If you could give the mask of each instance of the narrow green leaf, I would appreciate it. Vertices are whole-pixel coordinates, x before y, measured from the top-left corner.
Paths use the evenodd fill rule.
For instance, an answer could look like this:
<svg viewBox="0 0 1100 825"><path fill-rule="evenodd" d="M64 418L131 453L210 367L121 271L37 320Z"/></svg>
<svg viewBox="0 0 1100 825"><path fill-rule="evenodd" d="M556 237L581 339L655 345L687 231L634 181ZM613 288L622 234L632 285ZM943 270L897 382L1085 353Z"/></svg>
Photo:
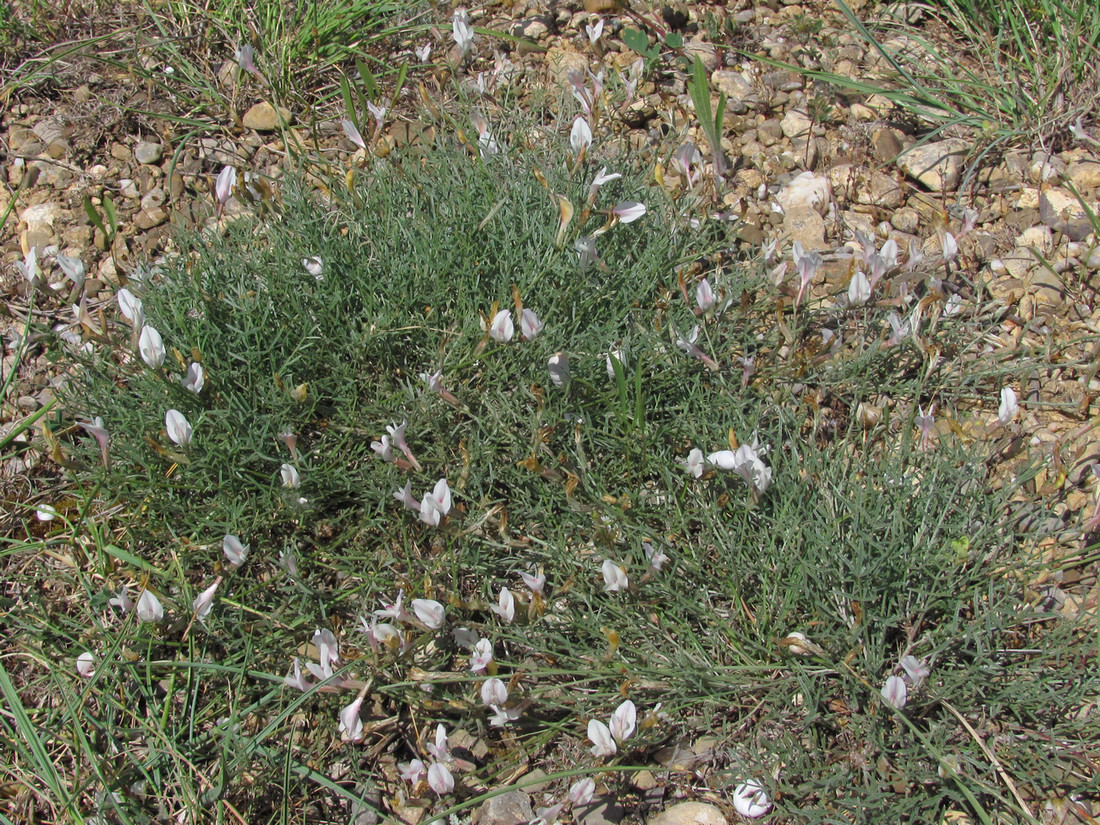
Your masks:
<svg viewBox="0 0 1100 825"><path fill-rule="evenodd" d="M117 212L114 201L109 195L105 195L103 203L105 213L110 230L111 237L117 232L118 224L118 219Z"/></svg>
<svg viewBox="0 0 1100 825"><path fill-rule="evenodd" d="M372 100L376 97L377 91L377 81L375 76L363 60L359 59L356 62L356 66L367 97Z"/></svg>
<svg viewBox="0 0 1100 825"><path fill-rule="evenodd" d="M119 560L136 568L162 576L166 575L163 571L126 550L110 543L104 548L107 553Z"/></svg>
<svg viewBox="0 0 1100 825"><path fill-rule="evenodd" d="M85 194L84 201L84 209L91 223L102 232L106 235L107 231L106 227L100 214L91 201L89 196Z"/></svg>

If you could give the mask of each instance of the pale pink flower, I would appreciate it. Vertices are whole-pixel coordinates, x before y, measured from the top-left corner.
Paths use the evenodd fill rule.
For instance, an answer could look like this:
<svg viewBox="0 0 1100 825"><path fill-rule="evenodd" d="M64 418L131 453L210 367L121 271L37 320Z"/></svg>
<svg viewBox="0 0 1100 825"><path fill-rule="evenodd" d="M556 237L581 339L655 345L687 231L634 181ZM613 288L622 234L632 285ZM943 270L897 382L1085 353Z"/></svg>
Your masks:
<svg viewBox="0 0 1100 825"><path fill-rule="evenodd" d="M608 592L620 592L629 588L629 581L626 571L619 565L609 559L605 559L602 565L602 573L605 585L604 589Z"/></svg>
<svg viewBox="0 0 1100 825"><path fill-rule="evenodd" d="M606 724L596 719L591 719L588 724L587 735L593 746L590 750L593 755L597 757L614 756L617 752L618 748L610 730Z"/></svg>
<svg viewBox="0 0 1100 825"><path fill-rule="evenodd" d="M515 617L515 601L513 595L507 587L502 587L500 593L497 605L490 605L492 611L498 615L504 622L509 624L513 622Z"/></svg>
<svg viewBox="0 0 1100 825"><path fill-rule="evenodd" d="M280 468L280 474L283 488L296 489L300 487L301 483L300 475L296 469L291 464L283 463Z"/></svg>
<svg viewBox="0 0 1100 825"><path fill-rule="evenodd" d="M419 512L423 503L413 497L411 491L411 482L407 482L402 490L393 493L393 497L404 505L408 509Z"/></svg>
<svg viewBox="0 0 1100 825"><path fill-rule="evenodd" d="M159 622L163 619L164 613L163 606L157 596L150 591L146 589L142 593L137 603L136 609L136 613L141 622Z"/></svg>
<svg viewBox="0 0 1100 825"><path fill-rule="evenodd" d="M1002 426L1007 426L1016 418L1019 408L1016 392L1008 386L1001 389L1000 398L1000 404L998 414L998 423Z"/></svg>
<svg viewBox="0 0 1100 825"><path fill-rule="evenodd" d="M76 668L79 675L84 678L89 678L93 676L95 672L95 657L93 653L89 651L85 651L78 656L76 660Z"/></svg>
<svg viewBox="0 0 1100 825"><path fill-rule="evenodd" d="M534 593L539 595L543 595L546 582L546 577L542 572L537 571L533 573L520 572L519 574L525 585Z"/></svg>
<svg viewBox="0 0 1100 825"><path fill-rule="evenodd" d="M418 619L431 630L437 630L443 625L445 617L445 611L443 605L438 601L426 599L414 599L411 603L413 611Z"/></svg>
<svg viewBox="0 0 1100 825"><path fill-rule="evenodd" d="M339 729L342 741L359 742L364 738L364 726L359 715L364 697L359 696L341 711L339 717Z"/></svg>
<svg viewBox="0 0 1100 825"><path fill-rule="evenodd" d="M364 140L356 124L350 119L346 118L341 121L342 128L345 134L355 145L364 150L367 148Z"/></svg>
<svg viewBox="0 0 1100 825"><path fill-rule="evenodd" d="M570 144L574 154L578 155L589 148L593 140L593 134L589 125L584 117L578 116L575 120L572 127L570 135Z"/></svg>
<svg viewBox="0 0 1100 825"><path fill-rule="evenodd" d="M237 174L234 167L226 165L217 177L215 185L215 195L218 206L219 213L223 210L237 182Z"/></svg>
<svg viewBox="0 0 1100 825"><path fill-rule="evenodd" d="M438 526L442 518L448 514L451 508L451 494L446 479L439 479L431 492L425 494L420 503L420 519L430 526Z"/></svg>
<svg viewBox="0 0 1100 825"><path fill-rule="evenodd" d="M426 769L422 760L418 759L414 759L407 763L398 763L399 775L401 779L414 785L420 781L425 775Z"/></svg>
<svg viewBox="0 0 1100 825"><path fill-rule="evenodd" d="M205 620L212 610L215 593L221 581L215 579L214 583L201 592L193 601L193 611L196 617L200 621Z"/></svg>
<svg viewBox="0 0 1100 825"><path fill-rule="evenodd" d="M442 762L449 762L454 760L449 751L449 741L445 727L442 723L438 723L434 735L434 743L427 743L426 748L435 760Z"/></svg>
<svg viewBox="0 0 1100 825"><path fill-rule="evenodd" d="M181 386L186 390L196 394L200 394L205 384L205 378L204 369L202 365L196 362L191 362L186 373L181 379Z"/></svg>
<svg viewBox="0 0 1100 825"><path fill-rule="evenodd" d="M145 325L141 330L139 338L139 352L143 361L152 369L159 369L165 360L166 352L162 337L156 329L149 325Z"/></svg>
<svg viewBox="0 0 1100 825"><path fill-rule="evenodd" d="M508 701L508 692L505 683L499 678L493 677L483 681L480 691L483 704L487 706L502 706Z"/></svg>
<svg viewBox="0 0 1100 825"><path fill-rule="evenodd" d="M531 340L541 332L544 326L534 311L528 308L524 308L521 313L521 335L524 340Z"/></svg>
<svg viewBox="0 0 1100 825"><path fill-rule="evenodd" d="M772 804L764 788L756 780L748 780L737 785L734 790L733 797L733 803L735 811L742 816L751 819L759 818L771 810Z"/></svg>
<svg viewBox="0 0 1100 825"><path fill-rule="evenodd" d="M244 564L251 546L242 544L239 538L235 535L227 534L223 540L223 551L231 567L236 568Z"/></svg>
<svg viewBox="0 0 1100 825"><path fill-rule="evenodd" d="M902 709L905 705L907 701L907 688L904 680L900 677L892 674L886 681L881 691L882 698L890 705L896 709Z"/></svg>
<svg viewBox="0 0 1100 825"><path fill-rule="evenodd" d="M689 474L696 478L700 478L704 471L705 462L703 454L701 450L693 447L683 465Z"/></svg>
<svg viewBox="0 0 1100 825"><path fill-rule="evenodd" d="M497 312L494 316L489 327L489 334L493 339L503 343L509 342L512 338L514 334L514 325L510 310L505 309Z"/></svg>
<svg viewBox="0 0 1100 825"><path fill-rule="evenodd" d="M488 639L480 639L475 645L469 663L469 667L470 671L475 673L485 671L493 659L493 643Z"/></svg>
<svg viewBox="0 0 1100 825"><path fill-rule="evenodd" d="M405 440L405 432L407 425L407 421L403 421L402 425L398 426L394 425L387 425L387 430L390 435L393 446L397 447L405 456L413 467L419 471L423 468L412 453Z"/></svg>
<svg viewBox="0 0 1100 825"><path fill-rule="evenodd" d="M616 217L620 223L628 224L633 222L645 215L647 210L645 205L638 202L628 201L618 203L610 212Z"/></svg>
<svg viewBox="0 0 1100 825"><path fill-rule="evenodd" d="M285 677L284 682L287 686L298 690L304 692L310 689L313 685L302 673L300 661L298 657L293 657L292 674Z"/></svg>
<svg viewBox="0 0 1100 825"><path fill-rule="evenodd" d="M702 313L706 314L712 311L716 303L717 297L707 279L703 278L696 287L696 294L697 306Z"/></svg>
<svg viewBox="0 0 1100 825"><path fill-rule="evenodd" d="M634 732L636 728L636 708L633 702L628 699L619 705L613 713L609 725L610 734L617 742L621 743L628 739Z"/></svg>
<svg viewBox="0 0 1100 825"><path fill-rule="evenodd" d="M437 762L432 764L428 769L427 776L429 785L437 794L442 795L449 794L454 790L455 782L453 777L449 769L446 765Z"/></svg>

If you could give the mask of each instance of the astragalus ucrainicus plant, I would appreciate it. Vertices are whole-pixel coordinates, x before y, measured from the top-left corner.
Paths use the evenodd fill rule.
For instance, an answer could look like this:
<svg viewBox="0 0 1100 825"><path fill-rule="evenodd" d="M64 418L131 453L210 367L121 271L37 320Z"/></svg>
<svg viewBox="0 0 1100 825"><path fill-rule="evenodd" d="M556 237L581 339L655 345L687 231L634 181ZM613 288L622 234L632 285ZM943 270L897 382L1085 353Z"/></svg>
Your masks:
<svg viewBox="0 0 1100 825"><path fill-rule="evenodd" d="M982 389L994 399L1007 377L939 372L933 348L969 345L976 336L928 302L922 313L888 291L891 270L849 304L821 292L816 259L789 283L733 255L729 216L687 215L641 169L613 151L597 123L581 158L569 147L570 120L542 152L512 154L509 127L482 117L496 152L452 142L371 162L323 194L301 182L281 182L279 209L188 239L151 279L128 283L118 318L84 351L68 397L70 466L85 484L86 512L111 520L111 543L87 563L85 614L67 619L60 646L76 678L154 707L142 736L168 738L180 796L202 809L224 799L263 818L272 805L253 789L264 780L298 802L317 788L358 800L355 782L382 786L388 811L416 802L438 814L494 791L520 751L556 769L544 808L564 817L591 797L628 793L622 774L702 736L717 737L697 773L718 794L746 790L752 810L804 803L858 811L877 790L836 778L845 731L859 728L883 752L916 754L904 810L920 820L970 790L938 760L944 744L927 736L923 718L942 720L942 702L971 708L1013 692L1007 681L968 679L972 660L998 667L997 623L1013 621L1019 603L991 569L1014 539L973 445L917 422L924 408L959 418ZM116 757L136 774L153 773L136 745ZM907 656L925 664L926 676L903 682ZM462 736L478 739L478 760L467 755Z"/></svg>

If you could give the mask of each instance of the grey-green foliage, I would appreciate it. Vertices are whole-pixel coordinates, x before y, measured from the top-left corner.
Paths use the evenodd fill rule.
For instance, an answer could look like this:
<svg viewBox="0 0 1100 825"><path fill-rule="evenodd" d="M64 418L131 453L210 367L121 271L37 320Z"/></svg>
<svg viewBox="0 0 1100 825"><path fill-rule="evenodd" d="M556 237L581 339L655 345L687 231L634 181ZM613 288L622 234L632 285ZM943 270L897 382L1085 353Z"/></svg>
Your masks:
<svg viewBox="0 0 1100 825"><path fill-rule="evenodd" d="M68 404L73 416L102 416L113 435L110 489L144 509L151 525L162 519L178 532L202 531L210 523L243 532L300 519L299 495L313 512L353 506L373 510L387 503L397 477L378 462L369 445L390 424L409 419L409 441L427 468L421 486L457 467L459 436L480 462L512 465L529 453L531 432L512 432L534 399L530 386L546 384L546 359L563 349L575 358L574 375L606 384L602 351L647 324L658 284L665 284L689 239L654 202L647 217L597 239L607 271L594 266L581 274L572 243L556 246L557 208L524 162L497 155L485 162L448 147L415 158L391 158L360 177L355 192L324 201L318 192L295 182L283 185L283 209L270 221L237 220L223 236L195 235L144 292L146 320L160 331L170 352L162 375L119 355L130 347L124 330L116 331L114 348L101 347L80 374ZM513 284L546 324L546 331L532 342L515 342L474 353L483 336L478 317L496 301L509 308ZM177 468L168 472L179 452L161 433L167 409L180 409L194 426L194 441ZM428 394L418 374L441 369L449 386L462 388L468 414L459 414ZM187 361L201 355L208 385L198 398L178 385L182 370L171 349ZM608 208L621 196L646 197L635 178L606 185L596 206ZM546 162L555 187L571 194L580 209L589 179L570 181ZM294 494L280 489L279 466L296 463L304 483ZM297 433L303 458L295 463L277 437L282 430ZM302 259L320 255L325 266L319 279L306 272ZM290 391L305 383L306 401L295 402ZM591 232L604 222L595 214L584 231ZM478 226L497 204L501 206L480 231Z"/></svg>

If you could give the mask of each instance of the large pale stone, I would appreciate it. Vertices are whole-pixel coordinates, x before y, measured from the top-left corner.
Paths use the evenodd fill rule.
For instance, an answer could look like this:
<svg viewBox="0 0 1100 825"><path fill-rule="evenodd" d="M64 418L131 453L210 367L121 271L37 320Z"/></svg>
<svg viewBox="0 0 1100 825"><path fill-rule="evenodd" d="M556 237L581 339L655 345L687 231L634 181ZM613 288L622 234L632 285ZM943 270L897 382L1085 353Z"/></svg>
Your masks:
<svg viewBox="0 0 1100 825"><path fill-rule="evenodd" d="M793 140L797 138L808 139L810 135L810 131L812 127L812 122L806 114L795 109L789 109L785 114L781 122L783 132L785 136Z"/></svg>
<svg viewBox="0 0 1100 825"><path fill-rule="evenodd" d="M948 139L941 141L915 146L911 148L897 160L897 164L905 174L921 183L929 189L936 192L953 192L958 186L966 153L969 147L968 143L960 139Z"/></svg>
<svg viewBox="0 0 1100 825"><path fill-rule="evenodd" d="M1082 241L1095 229L1086 210L1076 197L1064 189L1053 188L1042 192L1039 199L1039 210L1042 221L1048 226L1063 233L1072 241ZM1093 205L1094 214L1097 205Z"/></svg>
<svg viewBox="0 0 1100 825"><path fill-rule="evenodd" d="M823 215L827 210L831 199L832 191L828 178L816 175L811 172L804 172L796 177L777 195L776 199L785 212L795 209L805 207L811 208Z"/></svg>
<svg viewBox="0 0 1100 825"><path fill-rule="evenodd" d="M813 207L797 207L789 210L784 214L783 230L785 234L789 235L792 242L799 241L805 250L810 251L825 250L827 246L825 239L825 223L823 217Z"/></svg>
<svg viewBox="0 0 1100 825"><path fill-rule="evenodd" d="M527 794L519 790L514 790L491 798L481 805L475 812L471 821L477 825L517 825L528 822L534 819L534 814Z"/></svg>
<svg viewBox="0 0 1100 825"><path fill-rule="evenodd" d="M245 128L257 131L273 131L277 129L285 122L288 126L292 121L291 111L281 107L278 111L268 101L261 101L250 108L245 114L242 121Z"/></svg>
<svg viewBox="0 0 1100 825"><path fill-rule="evenodd" d="M666 809L656 816L649 819L649 825L726 825L726 819L716 806L705 803L692 801L676 804Z"/></svg>

